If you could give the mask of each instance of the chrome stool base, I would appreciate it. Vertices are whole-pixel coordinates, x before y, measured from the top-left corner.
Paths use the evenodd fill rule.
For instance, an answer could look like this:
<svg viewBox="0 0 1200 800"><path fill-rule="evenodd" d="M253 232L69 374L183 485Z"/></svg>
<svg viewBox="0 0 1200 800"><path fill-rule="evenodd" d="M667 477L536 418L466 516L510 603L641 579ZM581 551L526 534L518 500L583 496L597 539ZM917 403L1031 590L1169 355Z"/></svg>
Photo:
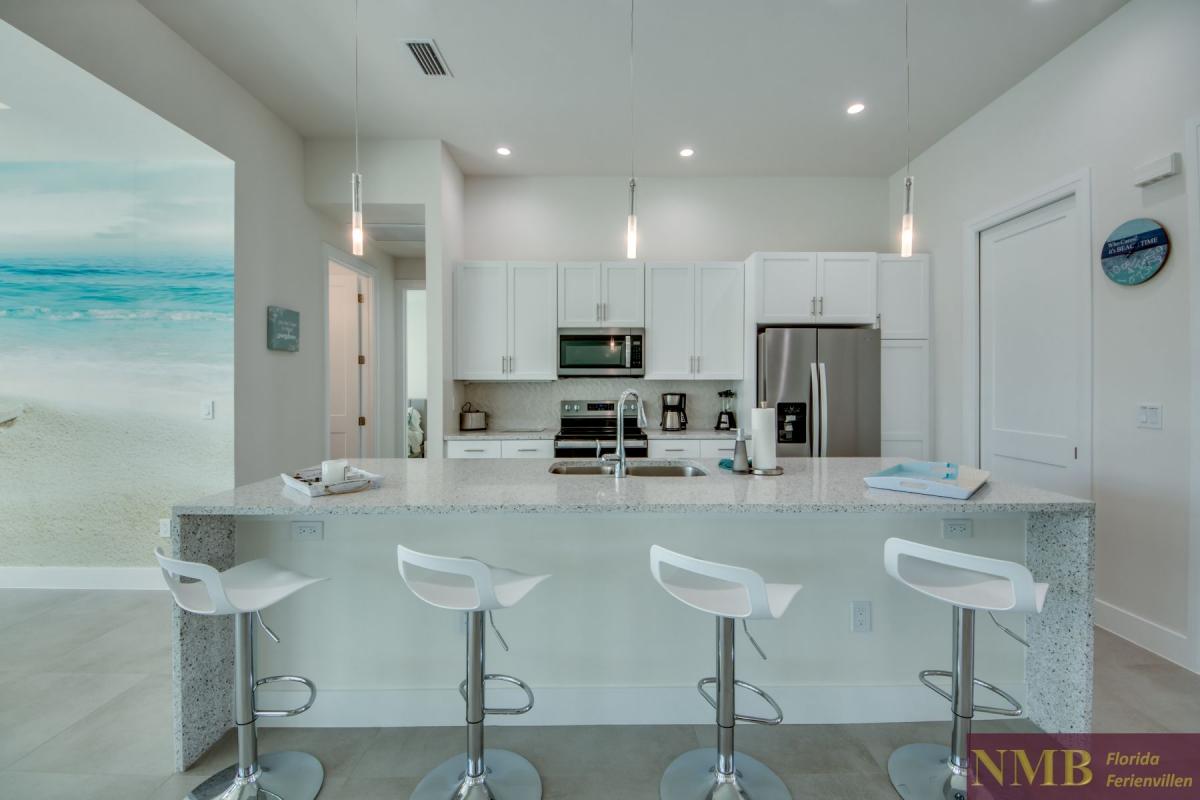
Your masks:
<svg viewBox="0 0 1200 800"><path fill-rule="evenodd" d="M950 750L947 746L935 744L910 744L899 748L890 755L888 763L888 772L892 784L903 800L967 800L966 776L953 774L949 766Z"/></svg>
<svg viewBox="0 0 1200 800"><path fill-rule="evenodd" d="M675 759L666 769L660 783L660 800L758 800L791 800L792 796L779 776L761 762L740 752L734 754L735 781L717 782L716 770L718 753L716 748L703 748L686 752Z"/></svg>
<svg viewBox="0 0 1200 800"><path fill-rule="evenodd" d="M239 779L237 775L238 765L233 765L210 777L190 792L184 800L304 800L314 800L322 788L325 771L318 759L308 753L288 751L268 753L259 757L260 772L248 779Z"/></svg>
<svg viewBox="0 0 1200 800"><path fill-rule="evenodd" d="M481 782L471 783L466 780L464 767L467 763L467 753L462 753L444 762L424 777L411 795L411 800L540 800L542 793L542 784L537 770L527 759L515 753L504 750L484 749L485 774Z"/></svg>

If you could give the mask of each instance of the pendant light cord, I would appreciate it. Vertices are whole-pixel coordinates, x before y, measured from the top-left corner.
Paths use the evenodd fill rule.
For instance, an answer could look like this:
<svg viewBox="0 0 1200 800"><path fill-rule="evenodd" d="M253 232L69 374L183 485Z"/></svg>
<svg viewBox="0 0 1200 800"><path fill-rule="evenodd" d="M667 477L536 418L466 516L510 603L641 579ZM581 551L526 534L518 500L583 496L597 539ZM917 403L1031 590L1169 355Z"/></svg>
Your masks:
<svg viewBox="0 0 1200 800"><path fill-rule="evenodd" d="M355 173L359 173L359 31L358 15L359 5L358 0L354 0L354 125L355 147Z"/></svg>
<svg viewBox="0 0 1200 800"><path fill-rule="evenodd" d="M911 175L911 77L909 43L909 1L905 0L905 51L906 73L906 175Z"/></svg>
<svg viewBox="0 0 1200 800"><path fill-rule="evenodd" d="M630 110L630 137L631 153L630 163L631 183L634 179L635 171L635 89L634 54L634 14L635 0L630 0L629 50Z"/></svg>

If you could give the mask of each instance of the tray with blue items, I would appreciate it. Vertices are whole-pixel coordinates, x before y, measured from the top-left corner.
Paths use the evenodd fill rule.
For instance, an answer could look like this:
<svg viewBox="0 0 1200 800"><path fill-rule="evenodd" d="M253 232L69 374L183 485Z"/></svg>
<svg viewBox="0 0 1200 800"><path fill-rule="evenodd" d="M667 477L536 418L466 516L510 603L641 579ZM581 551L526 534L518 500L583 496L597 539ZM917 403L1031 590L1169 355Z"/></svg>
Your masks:
<svg viewBox="0 0 1200 800"><path fill-rule="evenodd" d="M959 465L949 462L925 462L913 461L898 464L867 476L863 479L869 487L964 500L969 498L991 477L989 472Z"/></svg>

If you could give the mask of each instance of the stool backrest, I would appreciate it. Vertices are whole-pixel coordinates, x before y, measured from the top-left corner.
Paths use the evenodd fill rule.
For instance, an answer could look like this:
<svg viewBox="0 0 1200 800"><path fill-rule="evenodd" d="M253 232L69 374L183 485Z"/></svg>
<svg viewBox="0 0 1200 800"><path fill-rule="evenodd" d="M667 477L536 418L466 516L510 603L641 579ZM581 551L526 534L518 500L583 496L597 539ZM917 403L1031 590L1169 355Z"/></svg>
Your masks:
<svg viewBox="0 0 1200 800"><path fill-rule="evenodd" d="M427 603L439 607L454 610L469 611L481 608L490 608L502 605L496 598L491 570L487 564L472 558L437 556L418 552L398 544L397 549L399 571L411 591ZM473 586L477 602L469 607L455 602L452 598L456 592L443 592L436 581L426 580L413 567L430 572L467 579Z"/></svg>
<svg viewBox="0 0 1200 800"><path fill-rule="evenodd" d="M1032 574L1025 566L1014 562L958 552L891 537L885 544L885 567L889 575L913 589L926 595L960 607L993 611L1040 612L1040 606Z"/></svg>
<svg viewBox="0 0 1200 800"><path fill-rule="evenodd" d="M219 572L214 567L202 563L179 560L166 556L160 548L156 548L155 553L165 581L177 604L186 611L204 615L221 615L238 613L226 596ZM192 578L195 582L185 583L181 578Z"/></svg>
<svg viewBox="0 0 1200 800"><path fill-rule="evenodd" d="M650 564L653 577L670 594L685 604L702 611L720 616L740 618L772 616L765 582L759 574L750 569L697 559L655 545L650 548Z"/></svg>

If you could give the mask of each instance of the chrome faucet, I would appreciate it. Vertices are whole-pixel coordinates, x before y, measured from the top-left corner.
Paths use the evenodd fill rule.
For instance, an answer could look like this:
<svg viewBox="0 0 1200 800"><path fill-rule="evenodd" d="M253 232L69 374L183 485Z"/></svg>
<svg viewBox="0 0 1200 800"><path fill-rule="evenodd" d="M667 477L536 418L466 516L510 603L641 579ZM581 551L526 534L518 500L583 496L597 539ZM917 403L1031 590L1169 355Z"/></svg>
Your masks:
<svg viewBox="0 0 1200 800"><path fill-rule="evenodd" d="M615 460L614 477L621 478L627 476L626 461L626 453L624 441L624 411L627 399L631 396L637 399L637 418L639 426L646 426L647 422L643 402L638 392L633 389L626 389L621 395L617 403L617 417L616 452L614 457L605 456L604 460Z"/></svg>

